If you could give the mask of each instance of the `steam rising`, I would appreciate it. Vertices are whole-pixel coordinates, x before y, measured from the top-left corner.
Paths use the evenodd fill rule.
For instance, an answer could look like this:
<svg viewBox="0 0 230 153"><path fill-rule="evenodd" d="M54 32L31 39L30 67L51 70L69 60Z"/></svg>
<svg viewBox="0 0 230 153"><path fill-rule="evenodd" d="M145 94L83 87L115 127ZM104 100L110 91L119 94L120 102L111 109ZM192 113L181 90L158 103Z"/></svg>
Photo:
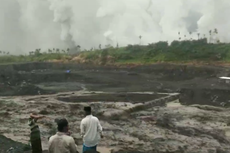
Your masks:
<svg viewBox="0 0 230 153"><path fill-rule="evenodd" d="M218 38L222 41L228 42L230 39L230 21L228 20L230 1L228 0L155 0L0 0L0 50L10 51L11 53L20 54L27 53L37 48L41 48L45 50L49 48L71 48L79 45L83 48L89 49L93 47L97 49L100 43L103 47L108 44L115 46L118 43L120 47L129 44L146 44L158 41L167 41L178 40L178 31L182 37L197 39L197 33L204 34L209 37L209 30L218 29ZM189 34L190 30L193 34Z"/></svg>

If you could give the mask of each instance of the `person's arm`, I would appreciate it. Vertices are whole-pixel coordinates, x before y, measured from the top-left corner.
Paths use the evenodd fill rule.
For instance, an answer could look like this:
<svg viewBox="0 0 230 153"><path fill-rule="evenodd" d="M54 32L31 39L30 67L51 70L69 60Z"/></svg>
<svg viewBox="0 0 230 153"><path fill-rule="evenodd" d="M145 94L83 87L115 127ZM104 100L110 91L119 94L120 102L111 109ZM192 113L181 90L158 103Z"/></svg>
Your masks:
<svg viewBox="0 0 230 153"><path fill-rule="evenodd" d="M49 153L52 153L52 146L51 145L53 137L50 137L48 143L48 149Z"/></svg>
<svg viewBox="0 0 230 153"><path fill-rule="evenodd" d="M83 124L85 124L84 121L85 120L82 120L80 126L81 136L83 137L85 134L85 125Z"/></svg>
<svg viewBox="0 0 230 153"><path fill-rule="evenodd" d="M71 136L70 143L70 153L78 153L77 149L77 145L76 145L74 140Z"/></svg>
<svg viewBox="0 0 230 153"><path fill-rule="evenodd" d="M97 129L103 139L103 130L99 120L97 120Z"/></svg>
<svg viewBox="0 0 230 153"><path fill-rule="evenodd" d="M30 117L36 120L44 118L45 116L42 115L40 116L32 114L30 114Z"/></svg>
<svg viewBox="0 0 230 153"><path fill-rule="evenodd" d="M28 121L28 125L31 127L36 126L36 123L38 119L41 119L45 117L46 116L40 116L32 114L31 113Z"/></svg>

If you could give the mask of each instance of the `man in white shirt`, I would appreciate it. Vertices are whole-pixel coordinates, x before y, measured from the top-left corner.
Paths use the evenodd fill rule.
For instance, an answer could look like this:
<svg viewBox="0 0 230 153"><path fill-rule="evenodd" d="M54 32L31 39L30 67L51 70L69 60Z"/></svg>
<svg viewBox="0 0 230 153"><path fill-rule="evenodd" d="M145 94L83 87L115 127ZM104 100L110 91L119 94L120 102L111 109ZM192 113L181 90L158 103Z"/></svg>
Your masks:
<svg viewBox="0 0 230 153"><path fill-rule="evenodd" d="M58 127L58 131L55 136L50 137L49 142L49 153L78 153L77 151L77 147L73 138L69 136L69 134L68 121L65 119L59 119L61 120L57 121Z"/></svg>
<svg viewBox="0 0 230 153"><path fill-rule="evenodd" d="M86 117L83 119L82 119L80 127L81 131L81 135L83 138L83 153L89 150L97 150L97 146L100 141L101 138L103 138L102 129L102 127L97 117L93 116L91 112L91 107L84 107L84 109Z"/></svg>

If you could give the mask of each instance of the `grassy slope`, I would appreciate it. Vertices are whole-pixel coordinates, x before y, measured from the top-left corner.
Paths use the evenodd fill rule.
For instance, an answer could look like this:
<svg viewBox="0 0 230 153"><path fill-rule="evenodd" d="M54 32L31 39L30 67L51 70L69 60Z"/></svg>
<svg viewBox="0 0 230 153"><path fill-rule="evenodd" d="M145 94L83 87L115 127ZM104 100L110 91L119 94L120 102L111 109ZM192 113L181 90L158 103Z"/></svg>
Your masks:
<svg viewBox="0 0 230 153"><path fill-rule="evenodd" d="M127 63L140 64L147 64L151 63L162 62L185 63L193 61L200 62L230 62L230 44L226 43L212 44L207 43L206 39L195 41L174 41L169 47L167 42L159 42L154 44L150 44L146 46L134 45L130 45L126 47L118 48L108 48L103 50L99 50L94 52L83 52L81 56L90 61L95 61L93 60L100 59L103 63L107 63L112 58L114 63L129 64ZM107 58L109 55L110 59Z"/></svg>
<svg viewBox="0 0 230 153"><path fill-rule="evenodd" d="M88 63L103 64L111 63L126 64L130 63L137 64L146 64L160 62L166 62L181 63L194 61L199 62L230 62L230 44L226 43L212 44L208 44L206 39L200 39L202 40L186 41L174 41L170 46L165 42L160 42L144 46L136 45L129 45L126 47L122 47L114 48L112 47L100 50L90 51L86 51L82 52L78 55L83 61ZM27 62L41 61L60 60L71 61L72 57L65 54L59 54L55 53L49 54L45 53L41 54L29 56L4 56L0 57L0 64L8 63Z"/></svg>
<svg viewBox="0 0 230 153"><path fill-rule="evenodd" d="M0 56L0 64L8 64L13 63L30 62L34 62L54 60L65 60L69 58L69 56L65 54L61 54L55 53L50 54L44 53L42 53L38 55L27 56L23 55L17 56L12 55Z"/></svg>

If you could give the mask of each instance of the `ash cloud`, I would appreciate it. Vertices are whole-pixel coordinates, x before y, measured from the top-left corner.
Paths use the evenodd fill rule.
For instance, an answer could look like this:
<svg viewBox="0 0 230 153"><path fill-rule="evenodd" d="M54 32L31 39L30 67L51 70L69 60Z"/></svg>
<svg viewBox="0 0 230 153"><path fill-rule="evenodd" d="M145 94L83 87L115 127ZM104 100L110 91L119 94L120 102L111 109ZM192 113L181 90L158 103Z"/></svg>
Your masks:
<svg viewBox="0 0 230 153"><path fill-rule="evenodd" d="M197 40L197 33L209 35L209 30L216 28L218 29L218 37L220 41L229 42L230 38L230 33L227 32L230 30L230 22L228 18L230 4L230 0L177 0L175 1L169 0L94 0L5 0L0 0L0 50L4 50L16 54L24 54L37 48L44 50L51 48L70 48L79 45L83 48L89 49L93 47L97 49L100 43L103 46L110 44L114 46L118 43L121 47L128 44L146 44L158 41L170 41L178 39L178 32L184 35L189 35L190 31L194 33L190 36ZM140 41L138 36L142 36Z"/></svg>

